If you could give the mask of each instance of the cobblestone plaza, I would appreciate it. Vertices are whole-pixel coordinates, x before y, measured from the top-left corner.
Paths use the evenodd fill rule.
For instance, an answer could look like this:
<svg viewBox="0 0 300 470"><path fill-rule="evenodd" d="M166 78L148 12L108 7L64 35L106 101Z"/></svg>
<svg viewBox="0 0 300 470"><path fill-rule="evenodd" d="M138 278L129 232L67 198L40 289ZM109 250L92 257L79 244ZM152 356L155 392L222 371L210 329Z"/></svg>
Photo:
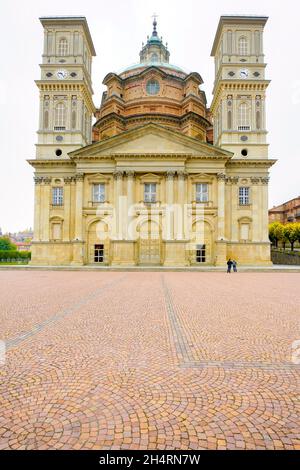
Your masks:
<svg viewBox="0 0 300 470"><path fill-rule="evenodd" d="M1 339L6 341L6 359L0 368L1 382L0 449L300 449L299 428L299 361L293 347L300 338L299 325L299 273L239 273L235 274L195 272L99 272L9 271L0 272Z"/></svg>

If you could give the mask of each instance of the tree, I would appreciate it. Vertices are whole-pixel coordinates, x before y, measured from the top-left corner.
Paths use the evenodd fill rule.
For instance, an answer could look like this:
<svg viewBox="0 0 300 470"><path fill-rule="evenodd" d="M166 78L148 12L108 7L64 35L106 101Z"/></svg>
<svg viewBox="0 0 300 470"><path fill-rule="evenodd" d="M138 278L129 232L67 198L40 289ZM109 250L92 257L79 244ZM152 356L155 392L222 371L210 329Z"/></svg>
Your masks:
<svg viewBox="0 0 300 470"><path fill-rule="evenodd" d="M291 251L295 250L294 249L294 244L297 240L298 234L296 230L296 223L289 223L283 226L283 234L286 239L290 242L291 246Z"/></svg>
<svg viewBox="0 0 300 470"><path fill-rule="evenodd" d="M282 242L283 248L285 251L286 243L288 240L286 236L286 234L284 230L285 225L281 223L277 223L279 224L275 227L275 235L277 239L277 240Z"/></svg>
<svg viewBox="0 0 300 470"><path fill-rule="evenodd" d="M276 247L278 246L278 240L277 233L278 235L277 229L279 225L282 225L278 222L274 222L269 224L269 238L272 244Z"/></svg>
<svg viewBox="0 0 300 470"><path fill-rule="evenodd" d="M0 238L0 250L16 250L16 246L10 241L9 237L5 236L1 237Z"/></svg>
<svg viewBox="0 0 300 470"><path fill-rule="evenodd" d="M300 222L296 223L295 224L295 230L297 238L297 240L300 244Z"/></svg>

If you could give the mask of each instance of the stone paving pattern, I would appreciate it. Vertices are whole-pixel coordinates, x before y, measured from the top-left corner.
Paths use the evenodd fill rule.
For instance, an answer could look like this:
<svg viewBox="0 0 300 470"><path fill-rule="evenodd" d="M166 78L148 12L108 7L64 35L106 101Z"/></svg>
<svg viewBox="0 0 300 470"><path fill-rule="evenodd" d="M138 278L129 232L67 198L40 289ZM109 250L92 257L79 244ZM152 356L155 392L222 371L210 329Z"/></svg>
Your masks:
<svg viewBox="0 0 300 470"><path fill-rule="evenodd" d="M0 449L273 449L300 449L299 422L299 367L291 362L292 342L300 338L299 324L300 302L299 289L300 273L227 273L161 272L102 272L2 271L0 275L0 339L6 340L7 347L6 364L0 367Z"/></svg>

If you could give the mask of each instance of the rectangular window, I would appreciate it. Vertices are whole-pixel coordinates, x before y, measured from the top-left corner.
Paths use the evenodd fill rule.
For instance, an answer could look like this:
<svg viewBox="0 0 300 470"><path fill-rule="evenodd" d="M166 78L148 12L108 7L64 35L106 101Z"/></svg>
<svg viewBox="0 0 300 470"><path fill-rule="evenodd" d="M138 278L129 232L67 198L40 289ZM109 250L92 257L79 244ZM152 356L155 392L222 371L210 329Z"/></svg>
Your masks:
<svg viewBox="0 0 300 470"><path fill-rule="evenodd" d="M101 183L97 184L93 184L93 189L92 198L93 202L97 202L101 203L105 202L105 185L104 183Z"/></svg>
<svg viewBox="0 0 300 470"><path fill-rule="evenodd" d="M249 187L240 187L239 190L239 205L249 205L250 202L249 197Z"/></svg>
<svg viewBox="0 0 300 470"><path fill-rule="evenodd" d="M145 183L144 188L144 202L149 203L155 203L156 201L156 183Z"/></svg>
<svg viewBox="0 0 300 470"><path fill-rule="evenodd" d="M196 186L196 202L202 203L207 202L208 202L208 184L206 183L197 183Z"/></svg>
<svg viewBox="0 0 300 470"><path fill-rule="evenodd" d="M104 261L104 245L102 244L96 244L94 247L94 262L95 262L99 263Z"/></svg>
<svg viewBox="0 0 300 470"><path fill-rule="evenodd" d="M52 205L58 206L62 206L63 204L63 188L61 187L53 187L52 190Z"/></svg>
<svg viewBox="0 0 300 470"><path fill-rule="evenodd" d="M196 250L196 262L203 263L206 261L206 257L205 254L206 250L206 246L204 245L197 245Z"/></svg>

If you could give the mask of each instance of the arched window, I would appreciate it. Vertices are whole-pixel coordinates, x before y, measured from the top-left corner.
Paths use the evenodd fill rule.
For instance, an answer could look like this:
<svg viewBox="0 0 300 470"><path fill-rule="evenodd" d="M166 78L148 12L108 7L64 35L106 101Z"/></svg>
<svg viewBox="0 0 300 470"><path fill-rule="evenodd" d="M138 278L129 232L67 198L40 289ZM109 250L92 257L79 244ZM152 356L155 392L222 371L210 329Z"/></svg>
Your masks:
<svg viewBox="0 0 300 470"><path fill-rule="evenodd" d="M68 43L67 39L63 38L59 40L58 51L58 55L61 56L66 56L68 53Z"/></svg>
<svg viewBox="0 0 300 470"><path fill-rule="evenodd" d="M239 40L238 44L239 48L239 55L244 56L248 54L248 42L246 37L240 37Z"/></svg>
<svg viewBox="0 0 300 470"><path fill-rule="evenodd" d="M238 130L242 130L247 131L245 130L250 130L250 109L248 104L246 103L241 103L239 107L238 114Z"/></svg>
<svg viewBox="0 0 300 470"><path fill-rule="evenodd" d="M158 62L158 55L157 53L153 53L151 56L151 62L154 63Z"/></svg>
<svg viewBox="0 0 300 470"><path fill-rule="evenodd" d="M56 130L63 130L65 129L66 121L66 109L64 104L62 103L58 103L55 108L55 123L54 125ZM56 128L60 128L61 129L56 129Z"/></svg>

